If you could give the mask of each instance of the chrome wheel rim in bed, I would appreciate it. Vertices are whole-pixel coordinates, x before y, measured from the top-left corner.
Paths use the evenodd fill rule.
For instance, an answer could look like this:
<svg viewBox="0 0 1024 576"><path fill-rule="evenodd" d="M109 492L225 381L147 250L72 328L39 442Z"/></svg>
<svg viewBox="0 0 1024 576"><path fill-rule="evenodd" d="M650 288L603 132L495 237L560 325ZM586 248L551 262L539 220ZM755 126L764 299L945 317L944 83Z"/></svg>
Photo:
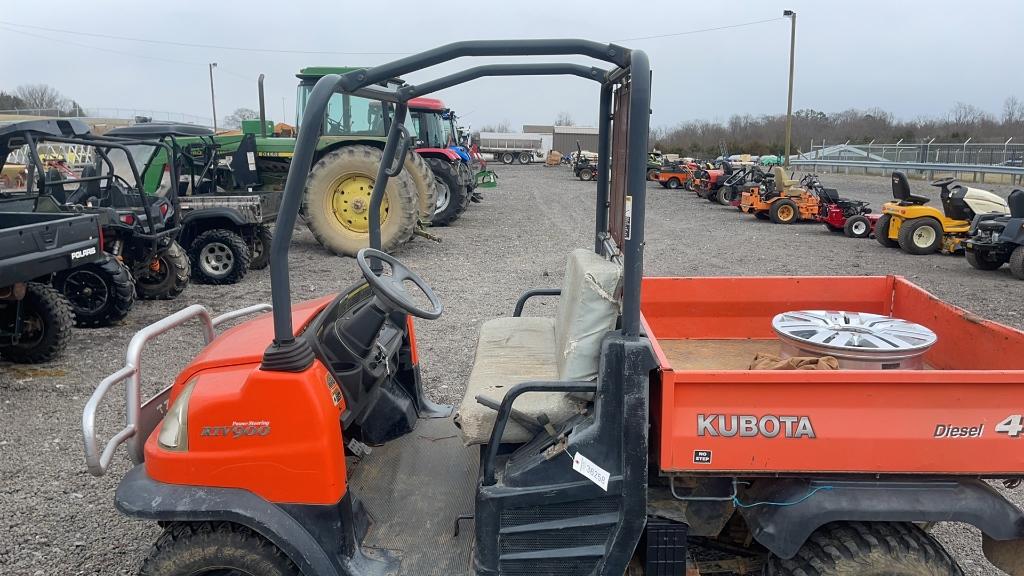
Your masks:
<svg viewBox="0 0 1024 576"><path fill-rule="evenodd" d="M820 310L805 310L777 314L772 321L772 326L781 341L783 356L832 356L838 359L841 368L868 369L919 369L923 367L923 355L937 340L936 334L925 326L904 320L876 314L856 312Z"/></svg>

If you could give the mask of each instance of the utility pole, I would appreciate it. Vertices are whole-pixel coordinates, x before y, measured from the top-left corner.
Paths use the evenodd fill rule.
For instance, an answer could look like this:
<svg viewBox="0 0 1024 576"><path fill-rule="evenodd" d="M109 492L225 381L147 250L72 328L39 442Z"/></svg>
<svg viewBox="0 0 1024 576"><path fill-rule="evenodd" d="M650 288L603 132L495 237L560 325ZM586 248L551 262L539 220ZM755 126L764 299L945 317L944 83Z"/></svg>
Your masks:
<svg viewBox="0 0 1024 576"><path fill-rule="evenodd" d="M217 130L217 117L215 100L214 83L213 70L218 64L215 62L209 64L209 75L210 83L211 101L213 117L213 127L215 133Z"/></svg>
<svg viewBox="0 0 1024 576"><path fill-rule="evenodd" d="M791 18L791 38L789 62L788 99L785 132L785 144L784 163L788 168L789 162L791 145L792 129L793 89L794 77L795 49L796 21L796 12L791 10L784 10L784 17Z"/></svg>
<svg viewBox="0 0 1024 576"><path fill-rule="evenodd" d="M286 97L282 97L282 115L281 122L287 124L286 105Z"/></svg>

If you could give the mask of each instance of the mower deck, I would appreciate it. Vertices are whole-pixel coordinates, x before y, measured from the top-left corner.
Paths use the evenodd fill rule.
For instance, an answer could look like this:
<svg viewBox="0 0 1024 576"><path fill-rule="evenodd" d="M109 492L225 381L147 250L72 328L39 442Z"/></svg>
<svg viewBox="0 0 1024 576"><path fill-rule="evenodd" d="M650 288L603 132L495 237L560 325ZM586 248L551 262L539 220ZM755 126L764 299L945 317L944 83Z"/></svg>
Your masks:
<svg viewBox="0 0 1024 576"><path fill-rule="evenodd" d="M472 521L462 522L458 538L453 536L456 517L473 514L479 452L478 448L464 446L450 418L420 419L413 432L374 449L355 464L349 459L349 489L364 504L371 523L362 544L364 549L386 550L402 558L400 573L404 575L441 576L469 574L473 535Z"/></svg>

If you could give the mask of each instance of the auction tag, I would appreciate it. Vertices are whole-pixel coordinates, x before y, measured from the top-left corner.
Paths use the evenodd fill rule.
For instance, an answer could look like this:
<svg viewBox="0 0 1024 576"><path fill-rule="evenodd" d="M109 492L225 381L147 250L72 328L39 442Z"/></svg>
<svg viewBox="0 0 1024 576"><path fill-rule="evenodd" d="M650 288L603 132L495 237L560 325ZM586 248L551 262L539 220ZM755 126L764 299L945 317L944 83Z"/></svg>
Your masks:
<svg viewBox="0 0 1024 576"><path fill-rule="evenodd" d="M610 476L609 472L603 469L578 452L573 459L573 469L581 474L599 486L606 491L608 490L608 484Z"/></svg>
<svg viewBox="0 0 1024 576"><path fill-rule="evenodd" d="M626 195L624 202L624 218L623 223L624 231L624 240L630 240L632 235L632 195Z"/></svg>
<svg viewBox="0 0 1024 576"><path fill-rule="evenodd" d="M256 171L256 166L255 157L254 153L250 151L251 152L247 152L247 158L249 170Z"/></svg>

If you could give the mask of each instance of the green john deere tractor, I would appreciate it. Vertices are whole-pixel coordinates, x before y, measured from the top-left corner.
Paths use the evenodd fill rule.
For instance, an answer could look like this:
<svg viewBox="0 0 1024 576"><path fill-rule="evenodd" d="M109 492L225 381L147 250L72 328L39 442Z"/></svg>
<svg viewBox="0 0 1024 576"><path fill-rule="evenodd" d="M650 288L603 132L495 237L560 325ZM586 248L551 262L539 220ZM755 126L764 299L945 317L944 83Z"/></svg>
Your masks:
<svg viewBox="0 0 1024 576"><path fill-rule="evenodd" d="M337 92L332 98L325 116L313 166L306 184L302 207L302 214L310 230L322 245L335 254L351 256L368 244L370 198L386 139L392 106L384 107L380 101ZM397 177L390 177L380 212L382 245L389 253L412 239L421 225L428 225L434 213L436 201L436 185L430 168L418 154L407 154L402 170ZM213 138L217 153L229 158L242 148L255 146L249 163L256 174L256 183L238 191L282 190L294 150L295 136L275 133L272 124L261 111L261 120L244 122L242 132L216 134ZM297 97L298 125L309 93L317 80L326 74L350 71L354 68L323 68L313 67L300 70ZM161 169L147 171L155 176L147 189L152 192L158 187ZM376 88L392 91L402 84L395 78ZM190 142L187 138L179 138L184 146Z"/></svg>

